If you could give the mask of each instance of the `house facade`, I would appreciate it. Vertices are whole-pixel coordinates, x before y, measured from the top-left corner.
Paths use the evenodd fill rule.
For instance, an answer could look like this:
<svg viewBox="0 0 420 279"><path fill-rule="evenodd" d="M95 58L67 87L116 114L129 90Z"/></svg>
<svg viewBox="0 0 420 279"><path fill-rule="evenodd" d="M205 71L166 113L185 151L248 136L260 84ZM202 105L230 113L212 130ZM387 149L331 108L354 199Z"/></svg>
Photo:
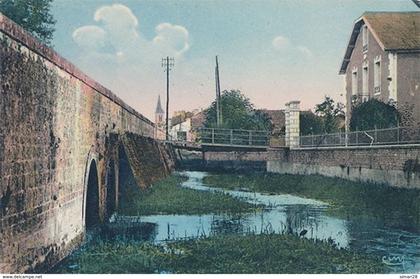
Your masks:
<svg viewBox="0 0 420 279"><path fill-rule="evenodd" d="M193 135L191 131L191 118L189 117L180 122L176 123L171 123L171 131L170 129L171 138L175 140L182 141L193 141Z"/></svg>
<svg viewBox="0 0 420 279"><path fill-rule="evenodd" d="M353 105L374 98L387 103L391 102L397 104L398 110L406 116L404 126L420 124L420 12L366 12L355 22L339 73L345 76L346 104L346 129L348 130Z"/></svg>
<svg viewBox="0 0 420 279"><path fill-rule="evenodd" d="M195 141L199 137L200 129L204 128L204 124L206 117L205 111L196 109L190 112L184 111L180 111L174 112L174 116L171 119L170 128L171 126L170 133L171 137L176 140L183 141Z"/></svg>

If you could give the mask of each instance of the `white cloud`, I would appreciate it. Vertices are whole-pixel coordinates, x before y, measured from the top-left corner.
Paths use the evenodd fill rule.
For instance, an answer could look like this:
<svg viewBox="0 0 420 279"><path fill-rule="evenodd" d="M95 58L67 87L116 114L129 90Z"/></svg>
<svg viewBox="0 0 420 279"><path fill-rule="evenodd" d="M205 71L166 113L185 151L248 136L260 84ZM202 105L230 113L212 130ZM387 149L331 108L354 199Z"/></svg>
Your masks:
<svg viewBox="0 0 420 279"><path fill-rule="evenodd" d="M312 58L313 56L312 51L308 48L304 46L298 46L297 49L304 55L308 58Z"/></svg>
<svg viewBox="0 0 420 279"><path fill-rule="evenodd" d="M300 55L304 55L308 59L313 57L313 53L312 52L308 47L301 45L294 45L291 41L291 40L286 37L282 36L276 36L272 41L272 45L275 50L278 51L286 52L290 54Z"/></svg>
<svg viewBox="0 0 420 279"><path fill-rule="evenodd" d="M169 23L162 23L156 26L155 30L157 34L155 38L153 39L153 43L157 46L170 47L176 50L180 54L188 50L189 48L189 35L188 31L185 27L178 25L173 25Z"/></svg>
<svg viewBox="0 0 420 279"><path fill-rule="evenodd" d="M139 22L137 18L128 7L120 4L115 4L108 6L103 6L97 9L94 15L94 19L99 25L89 25L80 27L73 32L73 40L82 48L99 51L100 48L108 47L107 51L101 50L108 53L112 52L117 57L121 58L123 54L129 58L130 54L136 56L136 60L139 54L149 57L153 54L158 55L164 55L179 56L186 52L190 47L188 30L182 26L169 23L161 23L155 27L156 36L150 42L144 38L138 28Z"/></svg>
<svg viewBox="0 0 420 279"><path fill-rule="evenodd" d="M138 27L138 22L137 18L128 7L120 4L114 4L110 6L102 6L101 8L97 9L94 15L94 20L98 22L102 21L108 24L113 24L117 23L122 24L129 26Z"/></svg>
<svg viewBox="0 0 420 279"><path fill-rule="evenodd" d="M138 20L129 8L123 5L119 4L115 4L110 6L104 6L98 9L97 10L94 15L94 20L104 26L104 29L108 31L107 33L111 40L116 44L123 45L138 37L139 35L137 30L138 24Z"/></svg>
<svg viewBox="0 0 420 279"><path fill-rule="evenodd" d="M88 25L77 28L72 35L74 42L81 48L77 60L79 67L105 86L111 89L124 100L142 113L146 113L149 117L155 107L158 93L156 89L161 88L164 80L164 73L161 67L161 57L175 56L176 69L175 74L182 71L183 75L192 70L183 65L184 55L190 48L190 36L188 31L185 27L169 23L158 24L155 28L155 36L149 40L144 37L141 31L141 22L128 7L120 4L99 7L95 12L93 18L95 25Z"/></svg>
<svg viewBox="0 0 420 279"><path fill-rule="evenodd" d="M287 49L291 46L290 41L288 38L282 36L278 36L274 38L272 42L272 46L277 50L282 50Z"/></svg>
<svg viewBox="0 0 420 279"><path fill-rule="evenodd" d="M105 30L97 26L91 25L87 25L89 26L84 26L79 28L74 31L72 35L73 39L77 44L83 48L92 49L100 49L100 48L105 46L106 34Z"/></svg>

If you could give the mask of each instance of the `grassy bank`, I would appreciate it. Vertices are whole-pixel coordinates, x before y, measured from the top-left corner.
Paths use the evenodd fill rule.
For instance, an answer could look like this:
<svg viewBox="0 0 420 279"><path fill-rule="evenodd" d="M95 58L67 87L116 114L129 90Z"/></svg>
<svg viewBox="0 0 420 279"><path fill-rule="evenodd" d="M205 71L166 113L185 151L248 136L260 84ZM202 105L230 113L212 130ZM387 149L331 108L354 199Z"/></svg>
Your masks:
<svg viewBox="0 0 420 279"><path fill-rule="evenodd" d="M127 187L129 189L125 194L118 213L125 215L141 215L164 214L200 214L224 212L238 213L253 210L254 206L244 201L226 194L193 190L193 189L182 188L180 184L188 179L187 177L177 174L173 174L165 179L156 183L147 190L141 190L136 187Z"/></svg>
<svg viewBox="0 0 420 279"><path fill-rule="evenodd" d="M384 222L391 226L397 226L401 228L413 229L420 230L420 190L393 188L387 186L365 183L358 183L341 179L314 175L305 176L301 175L288 175L267 173L265 174L250 174L240 175L224 174L210 175L204 178L204 182L209 186L215 186L230 189L246 188L252 191L275 193L285 193L325 201L331 205L331 209L336 214L344 215L349 218L356 217L364 217L375 218Z"/></svg>
<svg viewBox="0 0 420 279"><path fill-rule="evenodd" d="M163 272L178 273L380 273L384 272L384 267L379 260L344 250L339 250L328 244L286 235L265 234L265 235L231 236L220 236L187 241L181 241L162 246L147 244L136 244L106 243L98 244L89 248L83 253L68 259L67 264L56 270L55 273L159 273Z"/></svg>

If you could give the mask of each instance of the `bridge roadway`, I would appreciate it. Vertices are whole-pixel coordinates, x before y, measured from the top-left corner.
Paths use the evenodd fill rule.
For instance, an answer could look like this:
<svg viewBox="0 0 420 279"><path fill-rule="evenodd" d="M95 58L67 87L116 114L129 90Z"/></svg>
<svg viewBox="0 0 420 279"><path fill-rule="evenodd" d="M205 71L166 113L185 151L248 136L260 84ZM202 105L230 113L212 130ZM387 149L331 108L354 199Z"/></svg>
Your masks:
<svg viewBox="0 0 420 279"><path fill-rule="evenodd" d="M247 150L245 151L256 150L258 151L265 150L270 146L270 134L268 131L258 130L227 129L221 128L202 128L197 131L197 136L196 141L171 140L166 142L171 143L173 147L180 149L201 151L212 150Z"/></svg>
<svg viewBox="0 0 420 279"><path fill-rule="evenodd" d="M211 143L205 143L186 141L165 141L163 142L171 144L175 149L181 149L193 151L198 151L217 150L230 151L228 150L236 151L241 150L248 151L252 150L261 151L267 150L270 146L246 145L225 144Z"/></svg>

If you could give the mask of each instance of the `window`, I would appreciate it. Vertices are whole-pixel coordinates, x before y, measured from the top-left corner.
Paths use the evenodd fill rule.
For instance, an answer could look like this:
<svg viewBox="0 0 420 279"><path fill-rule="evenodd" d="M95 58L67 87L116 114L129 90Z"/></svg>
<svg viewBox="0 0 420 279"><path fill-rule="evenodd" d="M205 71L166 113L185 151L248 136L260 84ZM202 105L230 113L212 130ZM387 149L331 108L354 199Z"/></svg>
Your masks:
<svg viewBox="0 0 420 279"><path fill-rule="evenodd" d="M380 94L381 90L381 64L380 57L376 57L378 58L375 58L374 67L374 94L376 95Z"/></svg>
<svg viewBox="0 0 420 279"><path fill-rule="evenodd" d="M358 93L358 78L357 69L353 69L352 74L352 78L351 85L352 95L357 95Z"/></svg>
<svg viewBox="0 0 420 279"><path fill-rule="evenodd" d="M363 47L363 52L366 52L368 49L368 41L369 37L368 36L368 27L365 25L363 25L362 30Z"/></svg>
<svg viewBox="0 0 420 279"><path fill-rule="evenodd" d="M369 79L368 81L369 75L368 66L366 62L363 67L363 73L362 77L363 81L363 93L362 91L363 97L369 97Z"/></svg>
<svg viewBox="0 0 420 279"><path fill-rule="evenodd" d="M177 131L177 140L184 141L188 140L187 139L187 132L185 131Z"/></svg>

